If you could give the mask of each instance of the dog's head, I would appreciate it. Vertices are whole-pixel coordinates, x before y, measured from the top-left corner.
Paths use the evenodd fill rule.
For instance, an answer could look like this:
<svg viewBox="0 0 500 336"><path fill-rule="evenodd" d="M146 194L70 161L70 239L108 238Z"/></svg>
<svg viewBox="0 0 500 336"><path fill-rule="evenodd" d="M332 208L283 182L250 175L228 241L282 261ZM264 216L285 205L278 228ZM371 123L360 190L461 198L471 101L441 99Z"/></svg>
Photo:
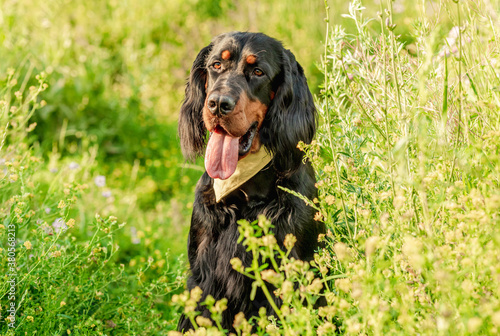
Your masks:
<svg viewBox="0 0 500 336"><path fill-rule="evenodd" d="M180 112L179 131L183 153L187 159L193 159L205 151L205 166L209 175L214 178L226 179L233 174L238 160L259 150L262 145L274 155L274 165L281 172L286 173L294 170L301 164L302 154L296 147L300 140L310 143L315 131L315 108L302 68L296 61L292 53L284 49L281 43L261 33L249 33L233 32L217 36L211 44L201 50L194 62L186 89L186 96ZM210 134L206 145L207 129Z"/></svg>

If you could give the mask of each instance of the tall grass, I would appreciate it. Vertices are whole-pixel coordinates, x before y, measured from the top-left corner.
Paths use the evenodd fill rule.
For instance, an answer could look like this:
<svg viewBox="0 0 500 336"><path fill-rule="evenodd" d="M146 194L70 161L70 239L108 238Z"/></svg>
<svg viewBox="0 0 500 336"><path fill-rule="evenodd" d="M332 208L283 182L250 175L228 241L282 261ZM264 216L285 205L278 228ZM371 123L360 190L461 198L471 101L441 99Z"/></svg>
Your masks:
<svg viewBox="0 0 500 336"><path fill-rule="evenodd" d="M413 24L413 44L403 44L400 39L392 1L382 2L377 17L365 19L361 2L356 0L351 2L347 16L357 28L356 34L348 34L341 26L334 26L328 21L324 54L321 65L325 77L317 103L323 121L315 141L309 145L299 144L315 167L318 179L319 198L305 202L317 209L316 219L328 224L327 247L319 252L311 265L288 259L286 252L280 251L269 236L268 224L262 219L252 225L242 221L240 230L245 245L274 267L264 271L255 264L245 268L235 259L232 267L254 279L256 285L265 288L273 284L284 301L284 306L275 308L276 317L263 316L248 322L240 315L235 322L239 335L249 335L253 323L259 335L333 335L497 335L500 331L500 168L500 33L498 2L419 2ZM194 334L203 335L210 330L209 323L203 322ZM314 309L314 303L323 294L329 305ZM453 28L447 31L441 25L444 15ZM185 298L200 295L185 292ZM382 33L373 34L375 27Z"/></svg>

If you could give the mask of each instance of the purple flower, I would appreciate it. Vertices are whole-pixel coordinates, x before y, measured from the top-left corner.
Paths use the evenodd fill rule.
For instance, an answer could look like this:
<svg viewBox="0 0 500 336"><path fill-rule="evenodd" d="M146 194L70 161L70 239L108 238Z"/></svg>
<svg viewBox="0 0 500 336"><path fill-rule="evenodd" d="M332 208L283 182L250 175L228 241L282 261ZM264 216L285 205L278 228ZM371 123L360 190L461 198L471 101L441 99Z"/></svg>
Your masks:
<svg viewBox="0 0 500 336"><path fill-rule="evenodd" d="M58 218L52 223L52 227L54 228L55 233L59 233L60 231L64 231L68 228L63 218Z"/></svg>
<svg viewBox="0 0 500 336"><path fill-rule="evenodd" d="M105 191L103 191L102 194L103 197L108 198L112 196L112 195L111 191L107 190Z"/></svg>
<svg viewBox="0 0 500 336"><path fill-rule="evenodd" d="M52 173L57 173L58 171L58 169L56 168L51 168L49 171Z"/></svg>
<svg viewBox="0 0 500 336"><path fill-rule="evenodd" d="M45 212L46 214L50 214L51 210L51 208L47 207L46 209L45 207Z"/></svg>
<svg viewBox="0 0 500 336"><path fill-rule="evenodd" d="M104 187L106 184L106 177L102 175L98 175L94 180L94 181L96 185L96 186L100 187Z"/></svg>

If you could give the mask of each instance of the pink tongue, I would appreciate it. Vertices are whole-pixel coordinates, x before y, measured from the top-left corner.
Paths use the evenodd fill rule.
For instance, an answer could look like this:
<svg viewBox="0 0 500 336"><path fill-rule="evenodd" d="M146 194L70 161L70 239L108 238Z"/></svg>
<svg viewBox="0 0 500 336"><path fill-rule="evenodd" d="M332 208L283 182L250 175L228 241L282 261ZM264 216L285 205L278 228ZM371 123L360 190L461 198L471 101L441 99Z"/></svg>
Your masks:
<svg viewBox="0 0 500 336"><path fill-rule="evenodd" d="M211 134L207 147L205 158L205 168L210 177L224 180L230 177L234 172L236 168L238 160L239 137L232 137L226 134L214 133Z"/></svg>

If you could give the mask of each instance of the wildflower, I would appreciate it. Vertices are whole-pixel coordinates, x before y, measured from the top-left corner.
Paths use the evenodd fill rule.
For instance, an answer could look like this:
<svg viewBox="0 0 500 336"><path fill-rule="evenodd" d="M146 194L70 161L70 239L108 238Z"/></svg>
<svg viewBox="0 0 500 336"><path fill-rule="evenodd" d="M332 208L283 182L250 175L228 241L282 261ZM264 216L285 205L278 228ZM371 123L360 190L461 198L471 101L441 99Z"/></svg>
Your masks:
<svg viewBox="0 0 500 336"><path fill-rule="evenodd" d="M285 298L286 298L292 295L294 291L293 284L291 281L287 280L285 280L282 285L281 290L282 293Z"/></svg>
<svg viewBox="0 0 500 336"><path fill-rule="evenodd" d="M66 302L65 301L61 301L60 303L60 307L62 307L66 305Z"/></svg>
<svg viewBox="0 0 500 336"><path fill-rule="evenodd" d="M274 270L269 269L261 272L262 279L276 286L280 284L282 280L282 275L275 272Z"/></svg>
<svg viewBox="0 0 500 336"><path fill-rule="evenodd" d="M45 208L45 212L46 214L50 214L51 210L51 208L47 208L49 207Z"/></svg>
<svg viewBox="0 0 500 336"><path fill-rule="evenodd" d="M58 169L56 168L50 168L49 172L50 171L52 173L57 173L58 171Z"/></svg>
<svg viewBox="0 0 500 336"><path fill-rule="evenodd" d="M29 250L32 249L32 245L30 241L25 241L23 245Z"/></svg>
<svg viewBox="0 0 500 336"><path fill-rule="evenodd" d="M500 311L496 311L498 312L493 313L491 317L491 320L494 325L498 327L500 327Z"/></svg>
<svg viewBox="0 0 500 336"><path fill-rule="evenodd" d="M55 251L51 253L51 256L55 258L58 257L60 257L62 255L61 251Z"/></svg>
<svg viewBox="0 0 500 336"><path fill-rule="evenodd" d="M341 290L346 293L351 289L351 282L349 279L345 278L341 279L337 279L335 282L335 286Z"/></svg>
<svg viewBox="0 0 500 336"><path fill-rule="evenodd" d="M106 177L102 175L98 175L94 180L94 183L99 187L104 187L106 184Z"/></svg>
<svg viewBox="0 0 500 336"><path fill-rule="evenodd" d="M214 308L214 312L221 313L227 309L227 299L225 298L222 299L216 302Z"/></svg>
<svg viewBox="0 0 500 336"><path fill-rule="evenodd" d="M269 323L266 327L266 332L270 334L271 335L279 335L279 330L277 326L270 324Z"/></svg>
<svg viewBox="0 0 500 336"><path fill-rule="evenodd" d="M103 197L108 198L112 196L112 192L109 190L105 190L107 191L103 191L101 194Z"/></svg>
<svg viewBox="0 0 500 336"><path fill-rule="evenodd" d="M351 258L350 253L348 246L345 243L339 242L337 242L334 246L334 251L337 257L340 261L347 261Z"/></svg>
<svg viewBox="0 0 500 336"><path fill-rule="evenodd" d="M73 161L68 165L68 168L71 170L75 170L79 168L80 166L79 164Z"/></svg>
<svg viewBox="0 0 500 336"><path fill-rule="evenodd" d="M197 286L191 290L190 293L190 298L197 302L201 299L202 293L202 291L200 287Z"/></svg>
<svg viewBox="0 0 500 336"><path fill-rule="evenodd" d="M423 265L425 261L424 257L422 254L423 245L421 241L413 237L409 236L404 238L404 242L402 248L403 254L407 257L409 262L411 266L419 270Z"/></svg>
<svg viewBox="0 0 500 336"><path fill-rule="evenodd" d="M181 332L175 331L169 331L167 335L170 336L182 336L183 334Z"/></svg>
<svg viewBox="0 0 500 336"><path fill-rule="evenodd" d="M311 293L315 295L318 295L323 287L323 286L320 279L319 278L315 278L310 285L307 286L307 290Z"/></svg>
<svg viewBox="0 0 500 336"><path fill-rule="evenodd" d="M317 335L319 336L326 335L333 335L335 330L335 325L329 322L327 322L322 325L318 327L317 331Z"/></svg>
<svg viewBox="0 0 500 336"><path fill-rule="evenodd" d="M33 316L27 316L27 318L26 318L29 322L33 322L34 320Z"/></svg>
<svg viewBox="0 0 500 336"><path fill-rule="evenodd" d="M372 236L367 239L365 243L365 252L367 256L372 255L375 251L377 249L378 241L379 243L379 238L375 236Z"/></svg>
<svg viewBox="0 0 500 336"><path fill-rule="evenodd" d="M319 212L317 212L314 217L314 220L317 221L322 221L323 219L323 217L321 213Z"/></svg>
<svg viewBox="0 0 500 336"><path fill-rule="evenodd" d="M73 228L75 224L75 220L72 218L68 220L66 224L69 228Z"/></svg>
<svg viewBox="0 0 500 336"><path fill-rule="evenodd" d="M54 228L55 233L59 233L60 231L64 231L68 228L63 218L58 218L52 223L52 227Z"/></svg>
<svg viewBox="0 0 500 336"><path fill-rule="evenodd" d="M294 246L297 240L297 238L292 234L287 234L285 237L284 241L284 245L287 250L291 250Z"/></svg>
<svg viewBox="0 0 500 336"><path fill-rule="evenodd" d="M333 205L335 202L335 197L332 195L327 195L329 196L325 197L325 200L328 205Z"/></svg>
<svg viewBox="0 0 500 336"><path fill-rule="evenodd" d="M471 334L475 334L481 326L482 324L482 319L478 317L473 317L469 319L467 325L468 330Z"/></svg>
<svg viewBox="0 0 500 336"><path fill-rule="evenodd" d="M241 259L240 259L236 257L234 259L233 257L230 261L231 264L233 269L239 272L243 272L244 270L243 268Z"/></svg>
<svg viewBox="0 0 500 336"><path fill-rule="evenodd" d="M233 327L236 328L240 327L244 322L246 320L243 312L239 312L239 313L235 315L234 324L233 322Z"/></svg>
<svg viewBox="0 0 500 336"><path fill-rule="evenodd" d="M406 200L406 198L402 195L397 195L394 199L393 204L395 209L398 210L405 204Z"/></svg>
<svg viewBox="0 0 500 336"><path fill-rule="evenodd" d="M276 240L274 236L272 235L267 235L263 237L262 238L262 242L264 246L271 247L275 245L276 244Z"/></svg>
<svg viewBox="0 0 500 336"><path fill-rule="evenodd" d="M212 326L212 321L209 319L205 317L201 316L197 316L196 319L196 323L197 323L199 327L203 327L208 328Z"/></svg>

